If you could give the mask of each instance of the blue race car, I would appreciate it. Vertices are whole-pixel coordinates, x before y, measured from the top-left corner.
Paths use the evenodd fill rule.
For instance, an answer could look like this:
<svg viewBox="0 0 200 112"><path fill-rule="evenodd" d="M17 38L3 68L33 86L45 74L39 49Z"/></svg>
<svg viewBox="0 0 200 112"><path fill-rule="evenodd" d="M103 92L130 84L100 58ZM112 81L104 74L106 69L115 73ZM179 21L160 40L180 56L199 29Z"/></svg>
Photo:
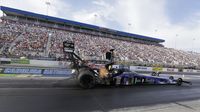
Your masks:
<svg viewBox="0 0 200 112"><path fill-rule="evenodd" d="M74 77L79 85L83 88L92 88L99 84L102 85L114 85L112 86L119 85L127 85L146 84L175 84L179 86L183 84L181 83L185 83L192 84L189 82L185 81L184 82L182 78L174 79L173 77L165 78L153 76L148 76L139 74L135 72L132 72L127 69L118 69L112 68L112 66L114 63L114 49L111 49L109 53L108 51L106 54L106 59L110 60L109 61L105 66L101 68L95 69L87 65L87 63L74 53L74 49L75 47L73 42L68 41L64 41L63 44L63 50L65 54L65 57L68 57L68 61L69 59L72 63L71 68L75 71L73 74Z"/></svg>

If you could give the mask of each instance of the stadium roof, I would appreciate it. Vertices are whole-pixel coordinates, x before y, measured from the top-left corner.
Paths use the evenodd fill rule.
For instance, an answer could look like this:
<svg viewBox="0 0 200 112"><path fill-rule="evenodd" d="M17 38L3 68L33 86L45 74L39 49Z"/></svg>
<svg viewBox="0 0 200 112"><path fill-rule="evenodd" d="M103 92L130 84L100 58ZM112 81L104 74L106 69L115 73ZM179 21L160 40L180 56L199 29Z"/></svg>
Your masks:
<svg viewBox="0 0 200 112"><path fill-rule="evenodd" d="M2 10L5 14L9 14L12 15L28 17L33 18L41 19L50 21L55 22L68 24L73 26L77 26L85 28L87 28L100 31L105 31L103 32L108 31L113 33L111 34L115 34L121 36L131 37L139 39L148 40L146 41L151 41L159 43L161 42L165 42L165 40L151 37L145 36L140 35L136 34L129 33L115 30L106 28L93 25L83 23L69 20L59 18L55 17L48 16L40 14L32 13L33 12L24 11L16 9L3 6L0 6L0 10Z"/></svg>

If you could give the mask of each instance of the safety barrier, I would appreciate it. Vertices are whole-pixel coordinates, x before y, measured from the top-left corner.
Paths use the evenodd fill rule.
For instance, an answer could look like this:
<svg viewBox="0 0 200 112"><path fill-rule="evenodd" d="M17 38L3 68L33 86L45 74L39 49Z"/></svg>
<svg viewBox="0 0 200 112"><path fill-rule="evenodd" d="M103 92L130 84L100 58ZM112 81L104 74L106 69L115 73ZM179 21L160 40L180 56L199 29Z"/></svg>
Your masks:
<svg viewBox="0 0 200 112"><path fill-rule="evenodd" d="M163 68L163 71L166 72L179 72L179 69L175 68Z"/></svg>
<svg viewBox="0 0 200 112"><path fill-rule="evenodd" d="M15 65L26 66L24 65L31 66L46 67L65 67L69 66L69 62L61 61L57 61L41 60L30 60L25 58L17 59L4 58L0 58L0 64L8 64Z"/></svg>
<svg viewBox="0 0 200 112"><path fill-rule="evenodd" d="M0 68L0 76L3 77L7 76L16 77L26 77L35 76L54 77L67 77L71 75L72 71L71 69L56 69L38 68L39 67L35 68L19 67L4 67ZM132 71L141 72L168 72L172 73L172 72L176 73L181 71L180 70L176 68L165 68L153 67L135 66L128 66L118 65L114 65L113 68L123 69ZM182 71L180 72L187 73L199 73L200 75L200 70L186 69L182 69Z"/></svg>
<svg viewBox="0 0 200 112"><path fill-rule="evenodd" d="M153 71L153 68L152 67L148 67L138 66L130 66L130 70L133 71L144 71L149 72Z"/></svg>
<svg viewBox="0 0 200 112"><path fill-rule="evenodd" d="M132 71L147 72L179 72L179 69L175 68L169 68L155 67L151 67L137 66L130 66L130 70ZM200 70L192 70L195 71L198 73L200 73ZM116 64L115 66L117 66Z"/></svg>
<svg viewBox="0 0 200 112"><path fill-rule="evenodd" d="M0 76L17 76L15 77L22 76L28 76L26 77L33 76L37 76L52 77L66 77L70 75L71 75L72 71L71 69L47 69L31 68L0 68Z"/></svg>
<svg viewBox="0 0 200 112"><path fill-rule="evenodd" d="M186 73L200 73L200 70L187 69L183 69L183 72Z"/></svg>

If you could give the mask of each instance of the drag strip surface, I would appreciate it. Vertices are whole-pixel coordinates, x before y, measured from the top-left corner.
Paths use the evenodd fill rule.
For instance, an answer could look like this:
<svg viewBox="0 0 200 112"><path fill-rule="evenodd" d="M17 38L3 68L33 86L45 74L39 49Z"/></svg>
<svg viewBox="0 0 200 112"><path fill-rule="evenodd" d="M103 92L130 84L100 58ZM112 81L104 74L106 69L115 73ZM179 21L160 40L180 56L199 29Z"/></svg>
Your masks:
<svg viewBox="0 0 200 112"><path fill-rule="evenodd" d="M188 85L180 86L180 87L172 85L160 85L156 86L152 85L144 86L120 87L98 87L94 89L88 90L81 89L74 85L69 86L65 84L63 87L59 85L59 81L63 82L64 80L59 79L54 80L52 79L50 80L46 79L43 81L34 79L30 80L26 79L20 80L22 85L27 83L29 84L34 83L32 84L38 83L36 87L27 86L23 87L6 87L0 88L0 112L62 112L83 111L87 112L94 111L105 111L103 112L112 111L126 111L121 109L132 109L129 111L133 111L137 108L148 109L144 111L150 112L149 111L153 112L155 108L149 108L159 104L158 109L166 107L182 107L179 109L185 109L189 111L197 111L191 106L186 105L179 102L191 102L200 99L200 83L199 79L189 79L193 82L192 86ZM43 86L43 84L48 85L49 83L49 86ZM55 85L55 81L58 85L57 87ZM16 80L12 79L16 84ZM53 84L54 86L50 86ZM38 86L41 85L41 87Z"/></svg>

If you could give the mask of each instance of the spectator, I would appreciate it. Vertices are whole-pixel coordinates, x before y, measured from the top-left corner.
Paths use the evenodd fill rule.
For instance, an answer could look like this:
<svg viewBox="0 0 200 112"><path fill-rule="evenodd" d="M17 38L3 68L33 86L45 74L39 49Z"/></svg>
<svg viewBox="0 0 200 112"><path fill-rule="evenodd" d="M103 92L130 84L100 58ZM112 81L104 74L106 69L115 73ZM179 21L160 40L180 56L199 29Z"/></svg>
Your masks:
<svg viewBox="0 0 200 112"><path fill-rule="evenodd" d="M147 45L145 42L141 43L142 42L138 43L137 40L127 41L129 40L115 39L111 38L99 35L99 36L92 35L83 33L73 32L58 29L54 28L45 27L34 24L35 25L23 23L16 21L6 20L2 20L0 26L0 57L4 54L9 55L12 57L19 57L23 56L30 57L45 57L47 56L56 58L60 60L64 57L63 51L63 47L62 42L66 40L72 40L75 44L75 52L83 58L87 60L89 59L96 60L105 60L105 53L111 49L115 49L115 60L120 62L125 61L133 63L139 65L148 65L159 64L163 66L187 66L200 67L200 53L187 52L170 48L163 47L149 42Z"/></svg>

